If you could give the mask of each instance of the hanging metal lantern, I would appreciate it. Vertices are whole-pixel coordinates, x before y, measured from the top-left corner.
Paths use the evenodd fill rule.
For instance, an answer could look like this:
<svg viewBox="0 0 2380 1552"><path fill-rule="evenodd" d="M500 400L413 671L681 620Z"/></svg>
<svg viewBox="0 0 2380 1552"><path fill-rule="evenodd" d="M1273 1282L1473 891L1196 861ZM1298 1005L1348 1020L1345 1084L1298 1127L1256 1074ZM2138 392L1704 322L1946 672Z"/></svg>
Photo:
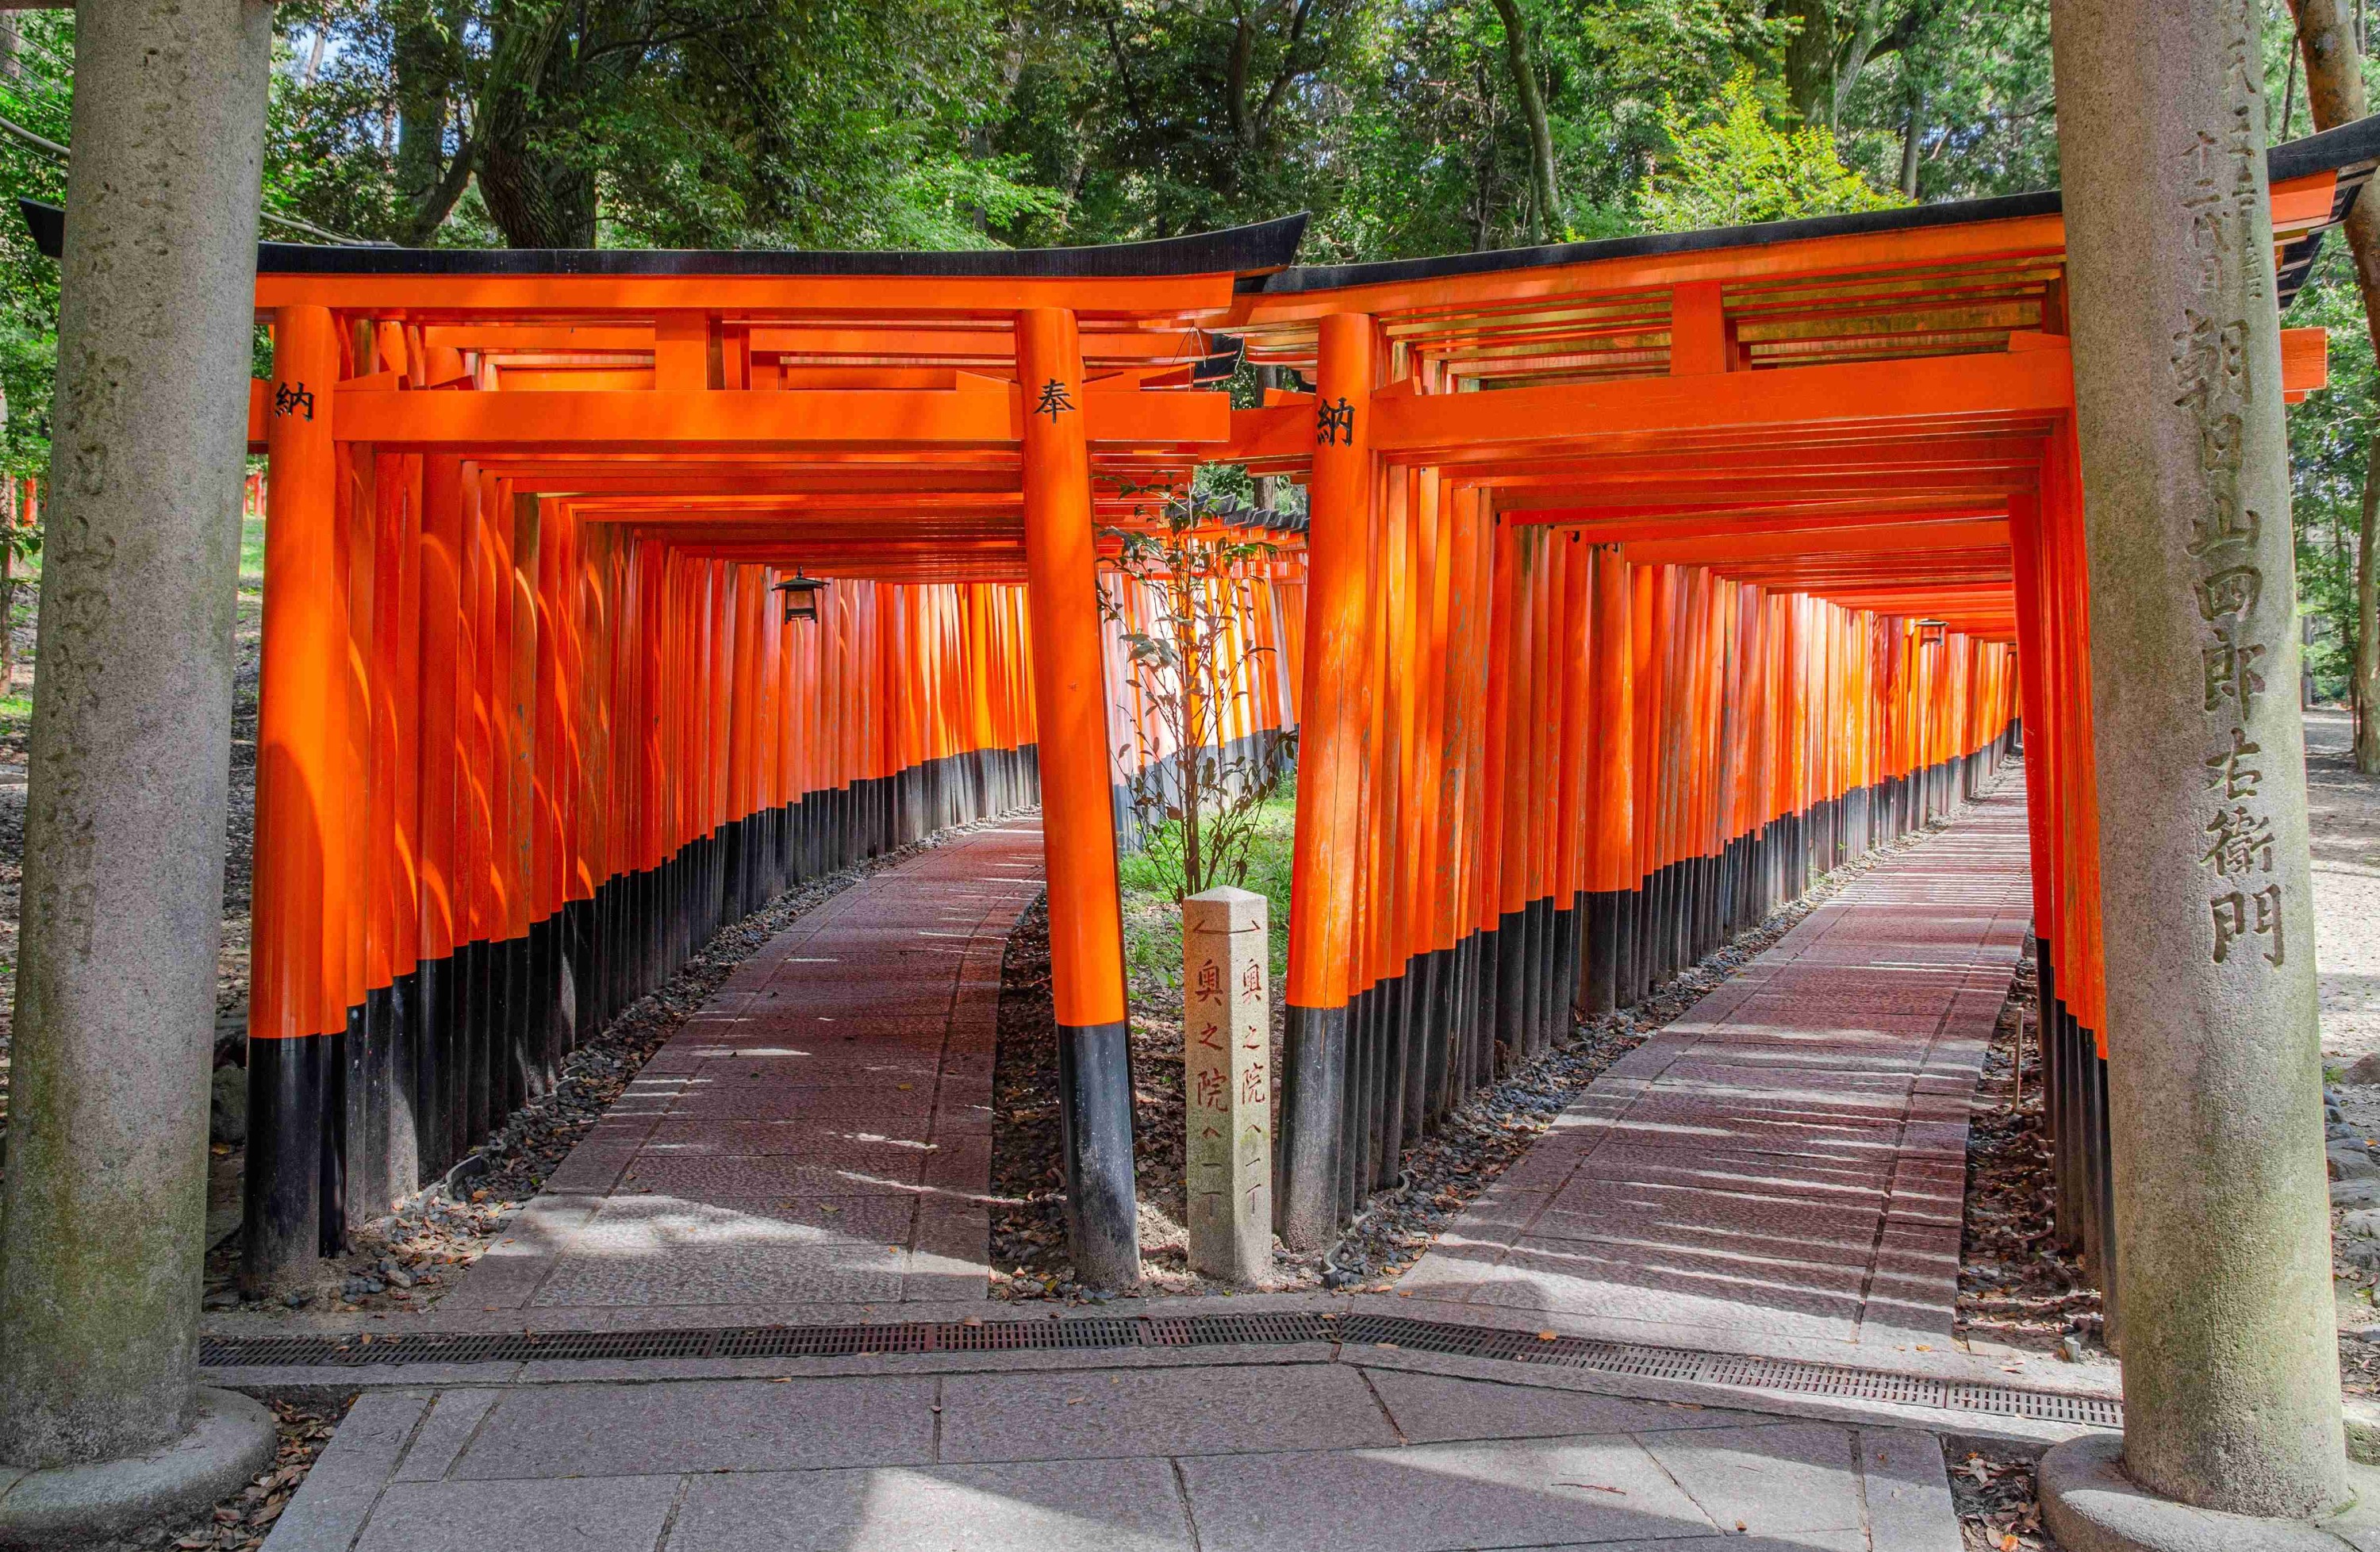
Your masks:
<svg viewBox="0 0 2380 1552"><path fill-rule="evenodd" d="M832 585L827 580L808 578L797 567L796 576L778 582L772 589L785 595L784 619L788 622L802 620L816 622L818 618L818 597Z"/></svg>

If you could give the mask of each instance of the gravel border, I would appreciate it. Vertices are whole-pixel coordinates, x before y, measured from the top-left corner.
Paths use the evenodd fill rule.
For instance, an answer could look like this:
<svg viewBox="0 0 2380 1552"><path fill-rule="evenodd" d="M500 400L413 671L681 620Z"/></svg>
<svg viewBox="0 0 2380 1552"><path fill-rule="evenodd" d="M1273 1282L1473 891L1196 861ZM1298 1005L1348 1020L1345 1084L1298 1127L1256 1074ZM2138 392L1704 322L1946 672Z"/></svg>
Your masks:
<svg viewBox="0 0 2380 1552"><path fill-rule="evenodd" d="M2036 963L2030 939L1994 1029L1969 1114L1961 1267L1954 1328L1959 1339L2078 1359L2086 1354L2104 1359L2102 1295L2077 1255L2059 1246L2054 1234L2054 1157L2045 1111ZM2021 1107L2012 1106L2016 1047L2020 1028L2024 1041Z"/></svg>

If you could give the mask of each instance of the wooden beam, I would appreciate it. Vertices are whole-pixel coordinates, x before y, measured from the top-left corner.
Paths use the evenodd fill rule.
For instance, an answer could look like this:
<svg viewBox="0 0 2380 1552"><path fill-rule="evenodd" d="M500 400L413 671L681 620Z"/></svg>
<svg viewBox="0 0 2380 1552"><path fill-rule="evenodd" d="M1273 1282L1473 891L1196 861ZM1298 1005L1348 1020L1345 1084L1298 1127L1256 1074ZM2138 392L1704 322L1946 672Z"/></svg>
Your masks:
<svg viewBox="0 0 2380 1552"><path fill-rule="evenodd" d="M2064 413L2073 403L2072 374L2066 351L2040 349L2026 352L1730 372L1694 378L1657 378L1423 396L1378 394L1371 405L1375 447L1411 461L1474 462L1492 459L1520 449L1568 443L1636 448L1658 445L1663 438L1724 427L1743 435L1843 426L1874 427L1881 434L1905 434L1912 423L2020 420Z"/></svg>
<svg viewBox="0 0 2380 1552"><path fill-rule="evenodd" d="M1024 404L1015 391L969 392L833 390L768 392L431 393L341 390L334 420L340 440L411 450L700 450L745 447L872 449L1014 447L1023 436ZM1094 447L1222 444L1230 435L1228 395L1219 393L1105 393L1088 389L1084 394L1087 432Z"/></svg>
<svg viewBox="0 0 2380 1552"><path fill-rule="evenodd" d="M1823 562L1828 557L1856 554L1900 554L1920 568L1931 563L1936 552L2006 546L2010 540L2007 520L2000 518L1935 523L1912 522L1840 529L1818 536L1804 532L1731 532L1675 539L1631 541L1623 546L1628 559L1634 563L1717 564L1782 557Z"/></svg>

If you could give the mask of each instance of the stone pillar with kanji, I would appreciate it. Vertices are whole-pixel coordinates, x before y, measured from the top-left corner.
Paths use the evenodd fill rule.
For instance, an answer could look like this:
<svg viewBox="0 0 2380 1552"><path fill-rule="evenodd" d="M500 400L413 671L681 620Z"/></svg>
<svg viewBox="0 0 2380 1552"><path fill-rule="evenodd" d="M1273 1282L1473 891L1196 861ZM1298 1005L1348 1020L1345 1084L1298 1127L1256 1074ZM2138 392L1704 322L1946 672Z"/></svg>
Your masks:
<svg viewBox="0 0 2380 1552"><path fill-rule="evenodd" d="M1184 904L1187 1194L1190 1266L1198 1274L1237 1283L1268 1283L1272 1273L1271 1109L1271 1052L1268 962L1268 902L1263 895L1237 888L1220 887L1189 897Z"/></svg>

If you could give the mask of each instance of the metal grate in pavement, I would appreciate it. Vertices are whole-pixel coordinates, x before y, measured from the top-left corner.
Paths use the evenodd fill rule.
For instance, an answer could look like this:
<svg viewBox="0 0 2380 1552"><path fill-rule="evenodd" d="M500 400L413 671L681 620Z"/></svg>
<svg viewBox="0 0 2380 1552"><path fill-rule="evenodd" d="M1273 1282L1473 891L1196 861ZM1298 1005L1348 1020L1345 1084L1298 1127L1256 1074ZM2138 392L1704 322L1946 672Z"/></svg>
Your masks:
<svg viewBox="0 0 2380 1552"><path fill-rule="evenodd" d="M200 1364L217 1371L263 1367L790 1357L859 1357L915 1353L1281 1345L1309 1341L1456 1355L1773 1392L1863 1400L2110 1428L2123 1425L2120 1404L2102 1399L1791 1360L1689 1351L1376 1315L1280 1312L1247 1315L1001 1319L935 1323L587 1332L529 1332L456 1335L416 1333L273 1337L207 1337L201 1344Z"/></svg>

